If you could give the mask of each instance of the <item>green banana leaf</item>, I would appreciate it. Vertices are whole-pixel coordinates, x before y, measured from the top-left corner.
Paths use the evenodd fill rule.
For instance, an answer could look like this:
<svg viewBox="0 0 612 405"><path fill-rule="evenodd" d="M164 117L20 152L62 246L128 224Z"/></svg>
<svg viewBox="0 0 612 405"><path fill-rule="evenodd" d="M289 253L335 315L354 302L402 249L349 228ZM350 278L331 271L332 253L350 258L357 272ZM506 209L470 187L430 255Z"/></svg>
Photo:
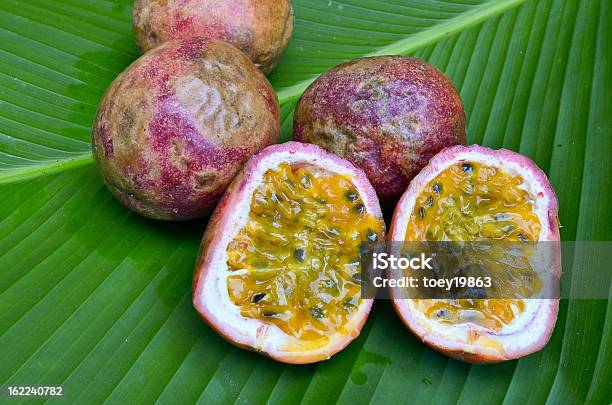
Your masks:
<svg viewBox="0 0 612 405"><path fill-rule="evenodd" d="M264 403L417 403L540 404L612 404L612 300L563 300L554 334L544 350L522 359L491 366L476 366L454 361L426 347L406 329L387 302L378 301L359 338L330 360L311 366L287 366L229 344L201 322L191 305L191 280L196 251L206 222L158 223L131 213L110 196L93 165L90 150L90 129L97 102L108 84L138 56L130 29L131 0L0 0L0 373L0 401L7 400L7 386L63 385L62 400L77 403ZM282 104L283 140L291 138L292 111L300 94L317 75L340 62L365 55L401 54L418 56L445 71L461 91L467 112L469 143L508 148L530 156L547 172L559 198L563 240L612 240L612 2L608 0L333 0L293 0L296 22L293 39L277 69L269 76ZM565 266L564 288L580 288L583 277ZM26 398L40 403L49 398Z"/></svg>

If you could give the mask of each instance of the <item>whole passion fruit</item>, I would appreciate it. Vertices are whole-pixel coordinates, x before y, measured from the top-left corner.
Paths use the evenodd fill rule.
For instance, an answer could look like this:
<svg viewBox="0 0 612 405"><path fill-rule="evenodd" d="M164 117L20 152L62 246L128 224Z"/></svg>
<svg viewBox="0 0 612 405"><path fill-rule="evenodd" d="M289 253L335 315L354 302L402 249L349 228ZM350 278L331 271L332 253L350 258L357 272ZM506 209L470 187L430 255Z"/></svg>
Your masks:
<svg viewBox="0 0 612 405"><path fill-rule="evenodd" d="M384 239L384 224L376 195L363 172L347 161L329 153L314 145L289 142L268 147L253 157L233 182L216 209L205 232L197 261L193 292L194 306L206 322L228 340L239 346L260 352L279 361L290 363L311 363L326 359L343 348L358 335L369 313L373 299L361 299L360 246L364 242Z"/></svg>
<svg viewBox="0 0 612 405"><path fill-rule="evenodd" d="M136 0L133 11L133 24L137 45L143 52L155 47L168 40L200 36L222 40L230 43L244 51L264 73L268 73L273 69L290 39L293 27L293 14L290 0Z"/></svg>
<svg viewBox="0 0 612 405"><path fill-rule="evenodd" d="M502 283L505 295L493 297L486 288L466 299L405 299L395 290L390 291L396 311L412 332L432 347L454 358L473 363L493 363L521 357L539 350L546 344L553 331L558 311L558 296L554 294L540 294L537 299L531 297L541 289L558 293L561 265L559 239L557 198L545 174L528 158L507 150L494 150L475 145L470 147L458 146L448 148L437 154L411 183L396 207L389 235L391 250L396 249L399 242L424 241L452 241L456 242L487 241L494 243L513 243L529 249L537 244L546 244L546 248L529 257L511 257L512 251L501 248L496 254L502 255L495 263L504 265L498 269L488 268L489 274L496 275L493 284ZM528 274L534 259L553 277L541 277L538 273ZM510 278L513 274L521 277Z"/></svg>
<svg viewBox="0 0 612 405"><path fill-rule="evenodd" d="M110 86L101 100L93 127L93 155L110 191L127 207L147 217L166 220L181 220L204 216L210 213L231 181L250 157L265 146L278 142L280 129L278 104L275 93L265 77L240 50L224 42L200 37L193 37L188 39L169 42L145 54L126 69Z"/></svg>
<svg viewBox="0 0 612 405"><path fill-rule="evenodd" d="M437 152L446 147L466 143L464 110L460 96L451 82L443 73L431 65L414 58L398 56L383 56L358 59L338 66L320 76L303 94L297 105L294 116L294 136L296 140L316 144L347 159L364 170L383 203L388 205L396 202L411 180Z"/></svg>

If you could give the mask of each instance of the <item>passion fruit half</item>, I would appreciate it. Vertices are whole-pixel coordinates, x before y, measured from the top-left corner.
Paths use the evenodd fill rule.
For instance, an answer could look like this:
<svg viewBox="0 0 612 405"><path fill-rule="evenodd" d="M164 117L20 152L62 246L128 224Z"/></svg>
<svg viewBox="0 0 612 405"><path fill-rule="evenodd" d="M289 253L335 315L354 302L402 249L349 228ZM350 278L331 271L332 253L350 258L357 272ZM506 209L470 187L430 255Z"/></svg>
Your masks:
<svg viewBox="0 0 612 405"><path fill-rule="evenodd" d="M364 173L349 162L313 145L289 142L268 147L253 157L232 183L217 207L204 234L196 267L193 292L194 306L206 322L228 340L238 346L254 350L285 363L311 363L326 359L343 348L358 335L374 301L361 298L360 250L365 242L384 240L384 223L376 195Z"/></svg>
<svg viewBox="0 0 612 405"><path fill-rule="evenodd" d="M557 198L546 176L532 161L518 153L473 145L468 147L458 146L448 148L437 154L411 183L396 207L389 234L390 250L399 249L397 244L418 241L493 241L497 243L533 244L545 241L547 248L537 255L540 266L550 272L551 278L532 277L528 283L508 282L504 284L506 296L498 299L482 290L482 294L462 299L407 299L395 290L390 291L396 311L411 331L430 346L454 358L473 363L493 363L521 357L540 350L547 342L554 328L558 310L558 296L544 294L535 299L528 298L544 288L548 291L558 291L561 268ZM508 275L503 268L498 274L501 280ZM502 251L503 256L511 253Z"/></svg>

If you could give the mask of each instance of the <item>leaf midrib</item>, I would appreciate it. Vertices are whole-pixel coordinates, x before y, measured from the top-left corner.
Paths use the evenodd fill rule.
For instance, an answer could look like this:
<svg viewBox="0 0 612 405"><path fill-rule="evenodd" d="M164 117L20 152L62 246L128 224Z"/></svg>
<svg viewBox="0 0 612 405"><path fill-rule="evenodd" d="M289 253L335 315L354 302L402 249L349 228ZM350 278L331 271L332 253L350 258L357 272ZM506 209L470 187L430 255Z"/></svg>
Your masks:
<svg viewBox="0 0 612 405"><path fill-rule="evenodd" d="M450 36L483 22L523 3L528 0L494 0L477 6L446 21L387 45L362 56L365 57L387 55L407 55ZM16 182L43 175L60 172L87 165L93 162L93 158L90 152L66 158L54 159L16 168L0 170L0 184ZM280 89L277 93L280 105L291 102L300 96L303 92L318 76L313 76L294 85Z"/></svg>
<svg viewBox="0 0 612 405"><path fill-rule="evenodd" d="M444 22L414 34L407 36L400 40L379 48L362 56L365 57L387 55L406 55L427 46L435 43L442 39L467 29L476 25L507 10L515 7L525 2L527 0L493 0L493 1L477 6L470 10ZM319 76L314 76L291 86L281 89L277 93L281 105L294 100Z"/></svg>
<svg viewBox="0 0 612 405"><path fill-rule="evenodd" d="M35 177L42 176L84 166L93 163L93 157L91 153L82 153L66 158L52 159L29 165L0 171L0 184L12 183L21 181Z"/></svg>

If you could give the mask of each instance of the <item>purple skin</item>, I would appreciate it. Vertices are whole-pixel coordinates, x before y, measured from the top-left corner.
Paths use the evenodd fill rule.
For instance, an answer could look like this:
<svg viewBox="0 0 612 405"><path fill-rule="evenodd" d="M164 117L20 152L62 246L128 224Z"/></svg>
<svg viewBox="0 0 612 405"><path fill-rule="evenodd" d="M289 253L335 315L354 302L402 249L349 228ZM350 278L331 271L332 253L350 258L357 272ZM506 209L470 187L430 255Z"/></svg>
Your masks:
<svg viewBox="0 0 612 405"><path fill-rule="evenodd" d="M465 115L461 98L451 81L438 69L418 59L399 56L385 56L360 59L342 64L320 76L303 94L296 108L294 116L294 138L298 141L316 144L347 159L364 170L385 206L395 203L413 178L437 152L446 147L466 143L465 124Z"/></svg>
<svg viewBox="0 0 612 405"><path fill-rule="evenodd" d="M111 85L101 100L93 128L92 149L98 166L110 191L127 207L147 217L165 220L183 220L205 216L210 213L231 181L250 157L265 146L278 142L280 128L278 103L274 92L267 80L247 56L233 46L220 41L194 37L184 40L169 42L145 54L124 71Z"/></svg>
<svg viewBox="0 0 612 405"><path fill-rule="evenodd" d="M144 52L172 39L186 38L198 35L225 41L237 47L247 54L256 65L266 74L272 70L289 42L293 28L293 13L290 0L135 0L133 11L133 24L136 42L139 48Z"/></svg>

